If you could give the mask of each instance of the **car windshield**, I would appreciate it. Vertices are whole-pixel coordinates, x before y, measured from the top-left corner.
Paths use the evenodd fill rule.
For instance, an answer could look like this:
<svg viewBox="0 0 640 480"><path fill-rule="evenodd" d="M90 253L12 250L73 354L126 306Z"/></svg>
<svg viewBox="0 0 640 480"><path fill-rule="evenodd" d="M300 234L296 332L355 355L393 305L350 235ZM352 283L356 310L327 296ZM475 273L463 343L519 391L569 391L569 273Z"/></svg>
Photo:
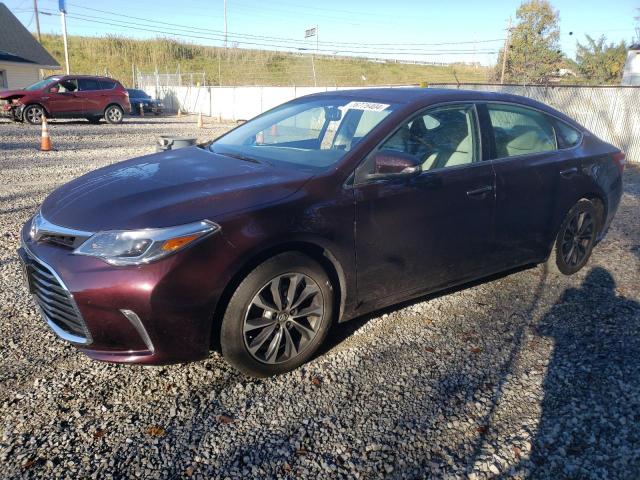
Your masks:
<svg viewBox="0 0 640 480"><path fill-rule="evenodd" d="M145 92L141 90L135 89L129 89L128 92L130 97L133 98L150 98L148 94Z"/></svg>
<svg viewBox="0 0 640 480"><path fill-rule="evenodd" d="M262 161L300 168L315 170L325 169L333 165L341 159L359 143L373 129L399 105L375 102L364 99L357 99L334 96L323 96L296 100L277 107L240 126L212 143L208 148L215 153L246 160Z"/></svg>
<svg viewBox="0 0 640 480"><path fill-rule="evenodd" d="M39 81L29 86L24 88L24 90L31 91L39 90L43 88L49 84L57 81L61 78L59 77L50 77Z"/></svg>

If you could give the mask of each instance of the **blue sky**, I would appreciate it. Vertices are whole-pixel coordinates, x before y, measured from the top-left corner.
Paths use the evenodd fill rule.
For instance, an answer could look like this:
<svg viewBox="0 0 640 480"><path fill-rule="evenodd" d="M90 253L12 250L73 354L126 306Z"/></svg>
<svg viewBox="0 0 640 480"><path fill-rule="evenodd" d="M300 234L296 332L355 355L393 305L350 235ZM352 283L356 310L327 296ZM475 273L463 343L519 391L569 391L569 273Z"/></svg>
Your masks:
<svg viewBox="0 0 640 480"><path fill-rule="evenodd" d="M229 42L237 41L240 47L277 48L294 45L300 48L315 48L315 40L304 43L303 37L305 28L317 25L321 50L326 53L351 54L358 52L368 56L449 62L454 61L479 61L485 64L492 64L501 45L509 15L513 17L521 1L501 0L491 1L451 0L447 2L428 0L403 0L387 1L365 0L312 2L289 0L227 0ZM70 34L91 35L113 34L142 38L186 35L183 40L212 45L221 45L224 27L223 0L190 0L179 2L172 0L103 0L99 1L67 0L68 18L67 25ZM596 37L605 34L610 41L630 40L634 37L635 16L640 16L640 0L555 0L551 3L560 12L561 44L564 52L573 58L577 39L583 41L585 33ZM4 0L5 4L34 32L32 0ZM49 33L60 33L60 19L56 16L41 15L41 31ZM49 12L57 10L58 0L37 0L42 11ZM144 18L165 23L138 25L145 22L121 15ZM278 37L286 40L265 37Z"/></svg>

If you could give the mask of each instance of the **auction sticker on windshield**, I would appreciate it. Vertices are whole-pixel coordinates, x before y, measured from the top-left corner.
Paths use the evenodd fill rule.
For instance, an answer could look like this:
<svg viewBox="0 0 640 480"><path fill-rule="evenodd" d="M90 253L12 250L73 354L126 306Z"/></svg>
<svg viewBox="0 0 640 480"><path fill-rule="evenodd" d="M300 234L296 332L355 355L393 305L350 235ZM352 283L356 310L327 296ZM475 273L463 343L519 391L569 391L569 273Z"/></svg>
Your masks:
<svg viewBox="0 0 640 480"><path fill-rule="evenodd" d="M377 103L373 102L351 101L343 107L348 110L349 109L362 110L371 111L375 111L379 112L384 110L390 106L389 104Z"/></svg>

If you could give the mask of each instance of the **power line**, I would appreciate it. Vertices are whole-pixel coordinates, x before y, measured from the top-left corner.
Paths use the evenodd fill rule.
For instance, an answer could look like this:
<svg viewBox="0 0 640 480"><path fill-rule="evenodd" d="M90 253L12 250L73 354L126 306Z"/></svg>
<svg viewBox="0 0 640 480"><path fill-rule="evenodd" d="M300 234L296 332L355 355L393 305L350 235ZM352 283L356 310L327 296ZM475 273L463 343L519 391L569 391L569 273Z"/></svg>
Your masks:
<svg viewBox="0 0 640 480"><path fill-rule="evenodd" d="M156 28L150 29L151 26L134 22L119 20L106 19L89 15L79 14L67 14L67 17L80 21L119 27L127 29L135 28L139 30L157 33L172 35L180 37L220 41L224 40L224 33L218 34L213 33L207 35L201 34L190 29L182 28L177 28L164 30L160 30ZM448 50L439 49L435 50L429 50L414 48L392 49L394 50L384 51L380 49L364 50L359 50L360 47L347 47L347 49L341 48L321 48L318 50L327 53L349 53L363 55L443 55L469 54L474 53L474 50ZM290 50L304 50L311 47L301 47L296 45L266 42L249 41L241 39L241 44L262 47L269 47L282 48ZM479 53L491 54L496 53L494 50L475 50Z"/></svg>
<svg viewBox="0 0 640 480"><path fill-rule="evenodd" d="M474 41L461 41L449 42L427 43L398 43L392 42L382 43L360 42L342 42L320 41L319 43L325 45L346 45L351 46L355 45L372 46L435 46L458 45L468 45L478 43L483 43L502 42L504 38L489 39ZM208 29L187 25L168 22L122 14L116 12L88 7L76 4L72 2L68 2L69 5L86 10L137 20L153 24L160 24L175 27L185 28L192 31L224 33L224 30ZM229 37L258 39L278 41L290 41L298 43L306 43L310 45L315 45L315 41L311 42L294 38L271 36L257 35L233 32L227 32ZM102 17L92 17L102 19ZM83 14L85 17L90 15Z"/></svg>

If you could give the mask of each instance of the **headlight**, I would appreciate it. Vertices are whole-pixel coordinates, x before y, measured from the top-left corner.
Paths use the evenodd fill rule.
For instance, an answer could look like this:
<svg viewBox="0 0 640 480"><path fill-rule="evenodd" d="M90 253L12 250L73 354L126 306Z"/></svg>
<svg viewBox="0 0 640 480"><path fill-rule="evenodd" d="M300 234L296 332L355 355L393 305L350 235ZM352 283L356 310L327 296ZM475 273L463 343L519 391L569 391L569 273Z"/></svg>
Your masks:
<svg viewBox="0 0 640 480"><path fill-rule="evenodd" d="M132 231L106 231L96 233L74 250L74 254L98 257L113 265L136 265L148 263L159 259L186 247L196 241L219 230L219 226L213 222L206 220L174 227L156 229L147 229Z"/></svg>

